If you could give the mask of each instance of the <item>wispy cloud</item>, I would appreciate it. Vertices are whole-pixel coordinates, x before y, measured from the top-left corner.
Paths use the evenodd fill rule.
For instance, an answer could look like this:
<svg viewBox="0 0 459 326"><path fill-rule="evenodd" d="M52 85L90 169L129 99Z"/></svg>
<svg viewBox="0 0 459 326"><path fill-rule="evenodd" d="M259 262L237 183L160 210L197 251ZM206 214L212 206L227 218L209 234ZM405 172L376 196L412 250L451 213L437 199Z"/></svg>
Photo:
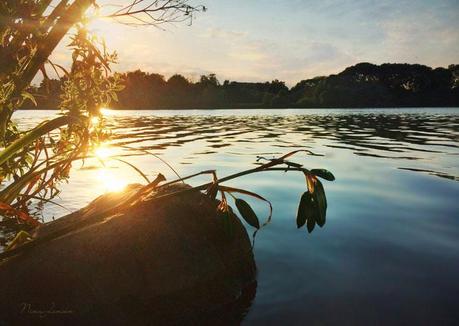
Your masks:
<svg viewBox="0 0 459 326"><path fill-rule="evenodd" d="M426 13L408 14L383 21L380 25L384 33L383 41L379 50L383 52L388 59L395 61L418 62L437 66L444 65L448 63L457 63L459 50L459 22L447 19L432 12Z"/></svg>
<svg viewBox="0 0 459 326"><path fill-rule="evenodd" d="M192 27L182 26L171 27L165 32L154 29L130 28L107 22L94 23L93 29L105 37L110 48L118 51L120 64L115 68L120 71L132 70L138 68L168 76L174 73L181 73L195 79L201 74L214 72L222 79L262 81L277 78L284 80L290 85L302 79L338 72L347 66L362 61L379 63L388 62L406 62L442 66L459 62L459 3L455 0L398 0L377 1L373 0L279 0L269 1L255 0L247 1L201 0L210 8L208 12L199 16ZM68 55L62 45L54 56L59 63L68 62Z"/></svg>

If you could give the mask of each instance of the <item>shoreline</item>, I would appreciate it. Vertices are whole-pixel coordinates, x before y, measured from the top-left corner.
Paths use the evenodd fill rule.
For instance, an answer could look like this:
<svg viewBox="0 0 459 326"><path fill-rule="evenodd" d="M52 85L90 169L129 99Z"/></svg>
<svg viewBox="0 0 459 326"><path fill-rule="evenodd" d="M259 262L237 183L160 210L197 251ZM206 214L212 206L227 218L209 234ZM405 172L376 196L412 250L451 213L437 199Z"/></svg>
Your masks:
<svg viewBox="0 0 459 326"><path fill-rule="evenodd" d="M308 110L354 110L358 109L363 110L388 109L401 109L399 110L408 109L459 109L459 106L388 106L380 107L376 106L372 107L366 107L283 107L279 108L263 107L237 108L239 107L229 108L145 108L127 109L109 108L109 110L114 111L195 111L200 110L204 111L231 110L241 110L239 111L248 110ZM28 108L24 109L20 109L17 111L58 111L61 109L51 109Z"/></svg>

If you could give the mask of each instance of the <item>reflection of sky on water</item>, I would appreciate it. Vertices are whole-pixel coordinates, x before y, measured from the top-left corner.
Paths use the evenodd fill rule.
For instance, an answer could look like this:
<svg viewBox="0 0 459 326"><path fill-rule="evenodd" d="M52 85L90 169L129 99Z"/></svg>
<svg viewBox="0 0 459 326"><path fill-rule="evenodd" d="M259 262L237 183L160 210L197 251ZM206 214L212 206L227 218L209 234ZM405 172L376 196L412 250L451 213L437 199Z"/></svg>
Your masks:
<svg viewBox="0 0 459 326"><path fill-rule="evenodd" d="M459 182L459 109L404 109L400 111L390 110L183 111L162 111L116 112L108 117L108 123L113 128L115 153L129 155L123 158L134 164L152 178L160 171L172 180L174 174L155 158L136 151L116 148L119 144L151 151L168 161L183 175L213 168L222 176L254 166L256 154L269 157L302 147L325 156L298 156L294 159L309 168L322 167L331 170L338 179L334 183L324 182L329 204L326 226L308 235L304 230L296 230L295 219L297 203L305 188L303 176L292 172L286 174L267 172L262 175L250 175L228 184L258 192L272 201L274 208L273 223L257 235L256 255L259 271L257 295L246 321L256 323L290 322L365 324L385 323L442 324L457 320L459 255ZM76 164L69 184L64 186L61 204L75 210L96 196L114 187L106 184L118 180L142 183L142 178L122 162L107 160L104 168L96 160L87 162L82 170ZM18 112L21 123L37 121L51 113L47 112ZM262 218L268 209L261 203L253 203ZM49 214L57 216L65 212L50 207ZM193 184L208 181L208 177L200 177ZM105 180L100 180L101 170L105 176Z"/></svg>

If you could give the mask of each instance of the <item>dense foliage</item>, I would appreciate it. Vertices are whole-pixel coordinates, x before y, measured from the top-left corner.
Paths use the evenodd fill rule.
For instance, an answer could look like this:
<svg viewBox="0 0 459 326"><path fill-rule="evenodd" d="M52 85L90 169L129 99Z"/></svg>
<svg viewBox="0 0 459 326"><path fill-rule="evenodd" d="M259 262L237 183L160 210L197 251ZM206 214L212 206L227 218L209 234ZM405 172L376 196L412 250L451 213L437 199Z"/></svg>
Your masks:
<svg viewBox="0 0 459 326"><path fill-rule="evenodd" d="M126 86L119 94L119 102L112 105L116 109L172 109L195 108L254 108L265 107L272 108L295 107L363 107L436 106L459 106L459 65L452 65L447 68L431 68L423 65L393 64L374 65L367 63L361 63L346 69L337 75L303 80L290 89L282 81L276 80L271 82L257 83L225 81L221 84L214 74L203 76L196 82L192 82L181 75L175 75L166 80L161 74L146 73L139 70L122 74L121 78ZM45 109L52 109L56 107L60 89L58 80L53 80L46 85L42 84L31 91L41 95L38 108ZM29 102L26 108L35 108Z"/></svg>
<svg viewBox="0 0 459 326"><path fill-rule="evenodd" d="M99 108L110 103L115 91L120 89L119 80L115 78L109 78L109 65L116 59L115 55L107 52L103 44L86 32L83 13L90 5L91 1L76 1L69 5L66 1L61 1L48 13L49 2L20 0L15 2L0 2L0 8L7 18L3 19L0 29L0 121L0 216L3 216L2 225L19 222L20 226L28 227L38 225L36 210L31 210L32 203L39 204L34 209L51 200L59 194L59 183L68 179L73 161L85 158L91 150L107 137L100 125L95 125L92 118L99 113ZM28 89L31 80L41 71L46 85L49 80L47 70L51 68L66 76L59 84L60 91L59 106L62 112L61 116L50 120L46 120L29 130L19 130L12 119L15 111L26 101L36 102L36 97L40 94L31 94ZM74 29L69 47L72 51L71 65L68 70L51 62L48 57L72 25Z"/></svg>
<svg viewBox="0 0 459 326"><path fill-rule="evenodd" d="M302 81L292 88L289 95L289 101L293 106L302 107L318 106L323 107L382 107L459 106L459 65L450 65L448 69L442 68L433 69L424 65L396 64L384 64L379 66L368 63L361 63L346 69L339 74Z"/></svg>

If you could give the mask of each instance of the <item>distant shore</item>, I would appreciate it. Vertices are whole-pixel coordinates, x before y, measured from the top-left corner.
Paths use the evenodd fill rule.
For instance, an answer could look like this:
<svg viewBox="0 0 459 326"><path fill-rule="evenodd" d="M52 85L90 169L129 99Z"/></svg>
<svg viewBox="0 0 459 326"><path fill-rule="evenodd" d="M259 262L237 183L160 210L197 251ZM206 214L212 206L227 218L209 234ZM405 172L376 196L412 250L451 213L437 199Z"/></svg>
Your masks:
<svg viewBox="0 0 459 326"><path fill-rule="evenodd" d="M405 107L307 107L303 108L299 107L272 108L255 107L251 108L184 108L178 109L158 108L150 109L146 108L138 109L109 109L115 111L199 111L213 111L222 110L226 111L235 110L267 110L271 111L278 110L340 110L356 110L354 109L368 110L381 109L394 110L401 109L399 110L410 109L459 109L459 106L426 106L418 107L420 106L412 107L407 106ZM60 109L49 109L29 108L18 110L21 111L57 111Z"/></svg>
<svg viewBox="0 0 459 326"><path fill-rule="evenodd" d="M113 109L136 110L160 110L231 109L256 109L260 108L271 109L346 108L443 107L459 107L459 65L451 65L446 68L433 68L417 64L390 64L376 65L368 63L360 63L334 75L317 77L301 81L291 88L287 87L283 81L275 80L263 83L257 82L219 81L215 74L204 75L195 83L178 74L166 80L163 75L143 72L139 70L122 74L124 88L117 93L118 101L109 105ZM31 89L29 93L36 94L37 107L44 109L52 109L59 106L62 80L46 80L38 87ZM24 108L32 109L37 108L30 101L26 101Z"/></svg>

